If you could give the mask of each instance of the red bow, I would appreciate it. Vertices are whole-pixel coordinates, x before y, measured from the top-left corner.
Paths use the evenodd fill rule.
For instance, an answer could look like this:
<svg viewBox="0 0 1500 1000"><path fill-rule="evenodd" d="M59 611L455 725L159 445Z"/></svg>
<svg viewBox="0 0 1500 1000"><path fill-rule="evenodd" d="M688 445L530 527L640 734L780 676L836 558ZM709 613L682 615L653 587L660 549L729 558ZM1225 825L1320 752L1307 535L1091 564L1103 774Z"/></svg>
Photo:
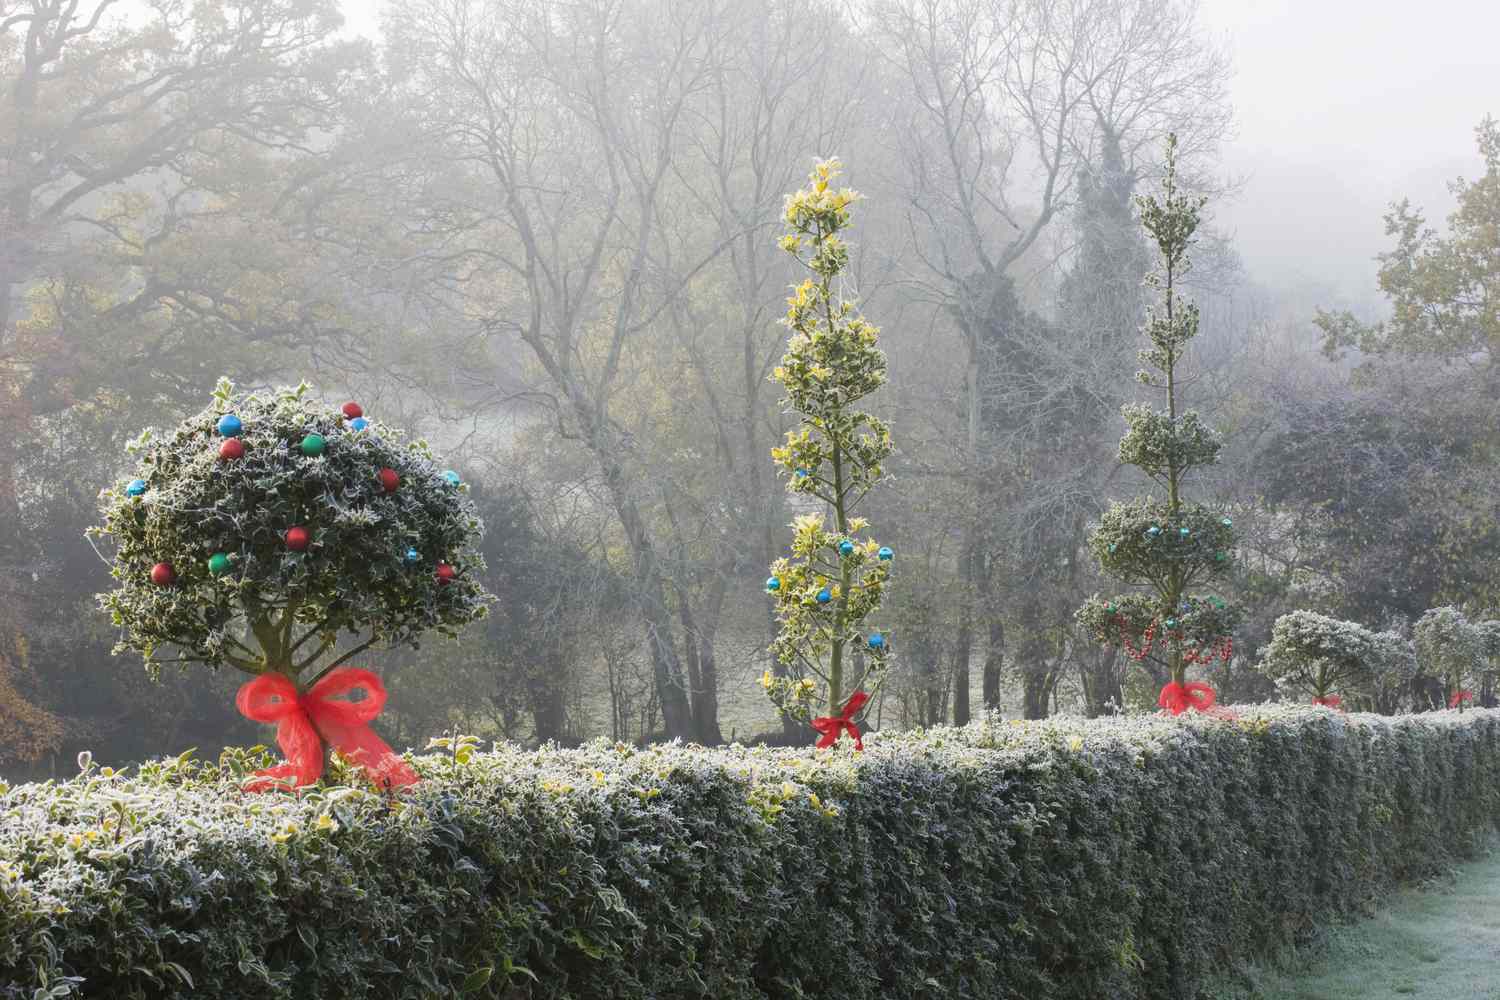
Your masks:
<svg viewBox="0 0 1500 1000"><path fill-rule="evenodd" d="M1340 696L1336 695L1328 695L1313 698L1312 704L1316 706L1324 706L1338 710L1342 710L1342 704Z"/></svg>
<svg viewBox="0 0 1500 1000"><path fill-rule="evenodd" d="M1448 707L1451 709L1458 707L1461 703L1472 701L1474 696L1472 691L1465 689L1460 689L1451 696Z"/></svg>
<svg viewBox="0 0 1500 1000"><path fill-rule="evenodd" d="M277 723L277 743L288 762L256 773L259 780L246 785L247 792L314 784L323 773L323 747L326 742L351 762L365 767L375 784L383 789L417 783L417 773L366 725L381 712L387 694L379 678L368 670L346 668L333 671L300 695L293 680L279 673L265 673L241 686L235 702L240 713L256 721ZM359 688L367 695L362 701L333 700Z"/></svg>
<svg viewBox="0 0 1500 1000"><path fill-rule="evenodd" d="M812 728L822 735L815 746L820 749L831 747L836 743L841 733L846 731L854 740L856 750L863 750L861 733L852 719L869 700L869 695L863 691L855 691L845 704L840 715L814 718L811 723Z"/></svg>
<svg viewBox="0 0 1500 1000"><path fill-rule="evenodd" d="M1161 689L1158 702L1160 707L1168 710L1175 716L1189 709L1201 712L1206 711L1214 705L1216 698L1214 690L1206 683L1196 682L1185 684L1170 682Z"/></svg>

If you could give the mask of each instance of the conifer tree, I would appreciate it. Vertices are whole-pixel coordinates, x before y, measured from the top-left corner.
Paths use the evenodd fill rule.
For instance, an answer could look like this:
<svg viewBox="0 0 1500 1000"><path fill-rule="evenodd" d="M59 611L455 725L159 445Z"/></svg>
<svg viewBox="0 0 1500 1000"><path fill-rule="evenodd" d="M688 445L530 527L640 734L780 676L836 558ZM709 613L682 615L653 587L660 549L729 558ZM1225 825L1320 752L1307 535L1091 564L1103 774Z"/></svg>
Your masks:
<svg viewBox="0 0 1500 1000"><path fill-rule="evenodd" d="M787 391L784 401L801 421L771 453L793 495L821 501L825 509L796 517L790 556L776 560L766 585L782 627L771 648L786 670L785 677L766 672L762 683L781 712L811 723L825 736L820 745L830 745L844 728L857 737L853 724L883 674L890 646L887 634L866 630L865 621L878 610L894 553L865 534L869 524L852 512L882 478L882 464L893 451L889 430L881 420L852 406L885 383L887 361L877 346L878 329L859 315L854 304L840 296L835 284L848 263L848 246L838 234L850 224L850 207L859 197L854 191L830 186L840 169L837 159L818 163L810 177L811 187L794 193L787 201L784 218L790 230L779 245L812 272L793 289L784 323L792 332L786 353L771 377ZM827 717L811 719L812 708L819 704L827 706Z"/></svg>
<svg viewBox="0 0 1500 1000"><path fill-rule="evenodd" d="M1168 136L1161 194L1137 197L1141 222L1157 257L1146 284L1157 293L1157 304L1148 308L1144 331L1150 346L1138 356L1149 367L1136 373L1138 382L1164 392L1166 411L1133 402L1122 409L1128 427L1118 449L1121 462L1138 467L1161 492L1109 506L1090 535L1089 547L1104 573L1136 589L1109 599L1095 595L1077 613L1078 620L1099 642L1122 647L1136 661L1149 657L1166 668L1168 677L1158 704L1174 713L1211 707L1215 694L1207 684L1187 682L1188 666L1233 656L1232 631L1243 613L1217 596L1195 594L1194 589L1224 576L1230 568L1236 538L1231 519L1216 507L1186 499L1183 485L1192 471L1215 463L1222 444L1219 435L1192 410L1181 410L1181 367L1187 347L1198 331L1199 309L1181 293L1205 198L1183 193L1178 186L1175 136Z"/></svg>

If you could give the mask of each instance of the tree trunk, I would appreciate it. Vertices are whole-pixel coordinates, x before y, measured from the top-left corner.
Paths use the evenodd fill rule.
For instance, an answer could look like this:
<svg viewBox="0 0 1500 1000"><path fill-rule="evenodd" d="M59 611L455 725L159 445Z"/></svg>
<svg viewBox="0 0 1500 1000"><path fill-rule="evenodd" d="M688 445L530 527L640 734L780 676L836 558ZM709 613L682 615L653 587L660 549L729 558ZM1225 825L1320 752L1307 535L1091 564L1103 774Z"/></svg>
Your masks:
<svg viewBox="0 0 1500 1000"><path fill-rule="evenodd" d="M1000 692L1005 643L1005 634L1003 622L996 616L990 622L988 628L988 641L983 669L982 686L983 705L986 710L998 710L1000 706Z"/></svg>
<svg viewBox="0 0 1500 1000"><path fill-rule="evenodd" d="M558 679L563 676L564 668L560 652L552 651L547 656L546 670L543 676L532 678L530 696L535 734L539 745L551 741L562 742L565 732L565 712L563 686Z"/></svg>
<svg viewBox="0 0 1500 1000"><path fill-rule="evenodd" d="M974 609L978 595L974 553L978 550L976 531L972 525L966 532L964 552L960 560L960 567L963 591L953 653L952 685L953 689L953 721L958 727L967 724L971 719L970 698L970 666L974 636Z"/></svg>
<svg viewBox="0 0 1500 1000"><path fill-rule="evenodd" d="M699 670L699 684L694 686L692 708L693 718L699 741L706 746L720 745L724 742L718 719L716 636L728 585L727 575L719 573L711 585L705 605L705 614L696 636ZM693 643L694 637L689 635L688 641Z"/></svg>
<svg viewBox="0 0 1500 1000"><path fill-rule="evenodd" d="M614 454L599 454L611 496L633 554L636 595L652 659L654 683L667 738L692 739L692 720L681 662L675 646L672 623L665 597L665 583L658 558L637 503L629 494L622 465Z"/></svg>

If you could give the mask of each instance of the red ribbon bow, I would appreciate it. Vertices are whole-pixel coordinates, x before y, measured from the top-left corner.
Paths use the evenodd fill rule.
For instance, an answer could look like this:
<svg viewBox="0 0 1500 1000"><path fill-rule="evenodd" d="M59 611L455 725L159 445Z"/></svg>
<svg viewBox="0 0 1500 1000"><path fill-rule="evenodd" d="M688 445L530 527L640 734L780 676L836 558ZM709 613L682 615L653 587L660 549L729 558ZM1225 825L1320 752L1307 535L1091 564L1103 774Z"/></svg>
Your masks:
<svg viewBox="0 0 1500 1000"><path fill-rule="evenodd" d="M1340 696L1336 695L1331 695L1315 697L1311 703L1316 706L1324 706L1338 710L1342 710L1342 702Z"/></svg>
<svg viewBox="0 0 1500 1000"><path fill-rule="evenodd" d="M1451 696L1448 707L1451 709L1456 708L1463 702L1471 702L1474 696L1472 691L1465 689L1459 689Z"/></svg>
<svg viewBox="0 0 1500 1000"><path fill-rule="evenodd" d="M235 703L241 714L256 721L277 723L276 740L288 763L257 772L258 780L245 785L247 792L314 784L323 775L323 747L326 742L352 763L364 766L377 787L388 788L411 785L419 781L415 771L366 725L381 712L386 700L386 690L378 677L368 670L344 668L331 672L300 695L293 680L279 673L264 673L240 687ZM334 699L360 688L367 696L359 702Z"/></svg>
<svg viewBox="0 0 1500 1000"><path fill-rule="evenodd" d="M840 735L846 731L854 740L856 750L863 750L861 733L852 719L869 700L869 695L861 690L853 693L844 706L840 715L813 718L811 727L822 735L815 746L820 749L831 747L836 743Z"/></svg>
<svg viewBox="0 0 1500 1000"><path fill-rule="evenodd" d="M1201 712L1207 711L1214 705L1216 698L1214 690L1207 683L1195 682L1184 684L1170 682L1161 689L1158 702L1160 707L1168 710L1175 716L1189 709Z"/></svg>

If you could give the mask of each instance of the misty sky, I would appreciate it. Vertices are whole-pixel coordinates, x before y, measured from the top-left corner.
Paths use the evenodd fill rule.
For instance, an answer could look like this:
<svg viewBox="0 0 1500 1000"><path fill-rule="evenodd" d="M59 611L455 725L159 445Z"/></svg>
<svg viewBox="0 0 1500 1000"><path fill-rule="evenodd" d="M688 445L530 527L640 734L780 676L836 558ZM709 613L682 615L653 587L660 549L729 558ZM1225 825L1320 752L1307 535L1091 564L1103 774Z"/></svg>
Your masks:
<svg viewBox="0 0 1500 1000"><path fill-rule="evenodd" d="M1260 281L1284 287L1290 285L1364 301L1375 297L1373 256L1387 246L1381 218L1389 202L1405 195L1429 210L1429 219L1440 222L1452 205L1444 185L1457 175L1476 176L1480 171L1471 130L1487 112L1500 116L1500 2L1489 0L1202 0L1206 27L1230 46L1236 71L1231 87L1236 113L1236 135L1224 150L1224 172L1245 182L1237 199L1216 212L1220 224L1232 232L1250 273ZM378 0L343 0L351 32L376 34Z"/></svg>

